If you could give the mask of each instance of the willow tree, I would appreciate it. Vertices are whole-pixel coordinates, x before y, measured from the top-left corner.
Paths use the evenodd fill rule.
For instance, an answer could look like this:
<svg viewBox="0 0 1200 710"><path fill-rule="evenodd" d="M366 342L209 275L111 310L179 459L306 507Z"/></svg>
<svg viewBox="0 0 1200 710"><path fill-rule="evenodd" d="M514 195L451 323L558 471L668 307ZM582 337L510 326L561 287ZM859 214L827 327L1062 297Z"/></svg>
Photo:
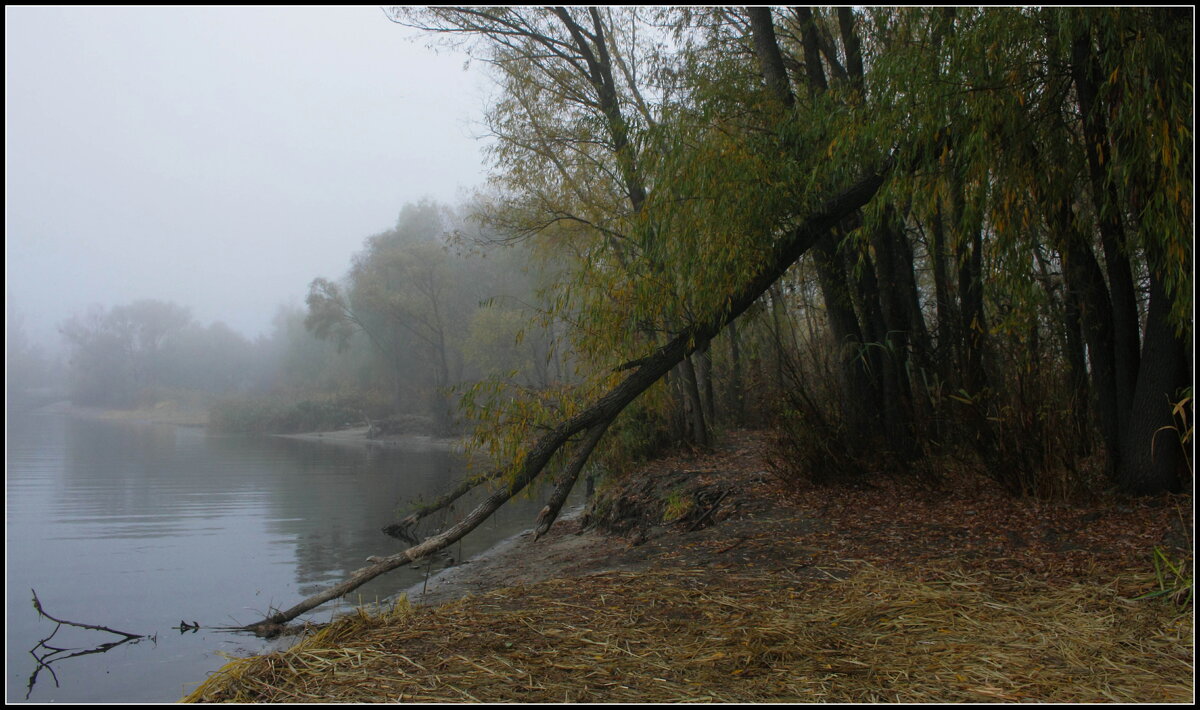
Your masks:
<svg viewBox="0 0 1200 710"><path fill-rule="evenodd" d="M694 320L703 307L695 303L697 274L705 268L707 252L693 252L680 264L681 252L701 243L697 230L682 231L665 223L666 202L655 194L676 179L664 172L678 148L681 125L690 106L681 89L678 53L668 48L668 34L648 24L639 9L515 9L443 8L396 12L396 20L461 42L477 57L493 65L503 93L485 119L494 138L495 181L513 198L489 216L493 223L518 238L532 238L574 264L558 286L556 311L571 314L575 352L593 368L612 367L612 358L635 359L649 345L661 344ZM686 357L670 378L686 416L688 437L702 445L708 443L712 401L705 357Z"/></svg>
<svg viewBox="0 0 1200 710"><path fill-rule="evenodd" d="M1194 145L1192 126L1194 92L1188 67L1194 64L1194 9L1113 8L1095 12L1065 11L1059 21L1061 43L1070 42L1070 64L1078 101L1096 231L1100 234L1113 299L1114 341L1118 371L1117 389L1121 433L1117 470L1118 482L1129 492L1148 493L1181 487L1184 459L1173 409L1191 387L1192 285L1194 217L1192 211ZM1130 278L1139 261L1149 283L1140 352L1136 352L1137 334L1126 332L1135 322L1130 314Z"/></svg>

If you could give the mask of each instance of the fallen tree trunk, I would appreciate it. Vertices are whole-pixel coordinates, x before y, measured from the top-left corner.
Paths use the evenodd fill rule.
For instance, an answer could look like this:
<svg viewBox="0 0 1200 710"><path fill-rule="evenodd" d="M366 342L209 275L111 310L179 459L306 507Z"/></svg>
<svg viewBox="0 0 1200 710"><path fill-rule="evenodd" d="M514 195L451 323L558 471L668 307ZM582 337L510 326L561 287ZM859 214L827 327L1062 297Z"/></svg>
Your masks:
<svg viewBox="0 0 1200 710"><path fill-rule="evenodd" d="M310 597L291 608L243 628L260 633L277 632L283 625L313 608L344 595L380 575L434 553L456 542L480 524L539 475L554 454L576 434L591 429L594 435L583 442L578 460L581 467L605 428L624 408L686 357L718 334L724 326L742 314L822 236L848 215L865 205L878 191L893 161L890 157L880 170L871 174L829 200L791 232L779 239L770 257L744 286L728 298L726 308L705 321L693 324L650 355L640 360L632 373L588 407L541 437L529 451L517 476L482 502L459 523L417 545L358 570L345 582Z"/></svg>

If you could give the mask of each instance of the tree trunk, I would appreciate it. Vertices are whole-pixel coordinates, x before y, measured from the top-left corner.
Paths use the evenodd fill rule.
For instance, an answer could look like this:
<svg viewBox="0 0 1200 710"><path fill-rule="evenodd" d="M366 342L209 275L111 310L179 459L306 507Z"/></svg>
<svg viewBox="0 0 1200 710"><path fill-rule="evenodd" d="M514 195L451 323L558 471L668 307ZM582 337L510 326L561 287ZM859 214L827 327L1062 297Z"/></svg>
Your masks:
<svg viewBox="0 0 1200 710"><path fill-rule="evenodd" d="M740 338L736 321L731 321L728 325L726 331L729 335L730 357L730 383L725 406L728 411L732 413L732 419L738 425L744 424L744 391L742 367L740 352Z"/></svg>
<svg viewBox="0 0 1200 710"><path fill-rule="evenodd" d="M563 473L546 506L540 511L535 524L535 541L545 534L557 518L562 507L570 493L583 467L610 424L612 420L606 420L593 425L588 431L587 437L580 445L568 467Z"/></svg>
<svg viewBox="0 0 1200 710"><path fill-rule="evenodd" d="M690 355L683 358L682 362L683 386L686 399L689 426L692 443L706 449L709 445L708 426L704 416L702 400L699 389L696 370Z"/></svg>
<svg viewBox="0 0 1200 710"><path fill-rule="evenodd" d="M814 246L813 254L825 305L828 325L837 355L841 386L841 404L843 420L849 430L859 435L874 431L876 421L873 415L879 402L867 368L868 361L861 329L852 305L850 290L836 254L833 232L822 236Z"/></svg>
<svg viewBox="0 0 1200 710"><path fill-rule="evenodd" d="M1091 194L1103 251L1112 311L1115 396L1117 411L1123 414L1131 411L1139 366L1139 344L1138 307L1131 267L1126 249L1127 241L1121 221L1121 205L1114 185L1108 181L1106 174L1113 156L1109 148L1107 121L1097 98L1100 70L1093 50L1090 29L1076 35L1072 45L1071 69L1080 107ZM1123 415L1117 422L1123 439L1126 420Z"/></svg>
<svg viewBox="0 0 1200 710"><path fill-rule="evenodd" d="M947 260L948 253L944 219L939 195L933 217L931 246L930 247L935 290L936 322L936 350L935 361L938 373L942 380L948 382L954 381L952 364L955 360L956 344L958 340L957 325L960 321L955 305L955 298L952 291Z"/></svg>
<svg viewBox="0 0 1200 710"><path fill-rule="evenodd" d="M1118 407L1111 301L1104 281L1102 271L1084 235L1075 227L1071 217L1071 207L1065 204L1059 209L1060 216L1056 223L1059 230L1060 255L1064 263L1068 297L1079 303L1084 337L1091 366L1092 383L1101 436L1107 456L1106 471L1114 480L1120 468L1121 448L1121 413Z"/></svg>
<svg viewBox="0 0 1200 710"><path fill-rule="evenodd" d="M1176 336L1174 327L1169 322L1171 299L1159 278L1152 272L1150 282L1150 304L1136 391L1122 450L1119 481L1122 488L1131 494L1144 495L1180 491L1186 468L1181 435L1172 410L1188 383L1186 344Z"/></svg>
<svg viewBox="0 0 1200 710"><path fill-rule="evenodd" d="M716 418L713 386L711 342L705 342L696 353L696 371L703 416L711 432L712 428L716 426Z"/></svg>
<svg viewBox="0 0 1200 710"><path fill-rule="evenodd" d="M908 377L908 367L913 314L910 313L908 303L916 295L906 291L915 284L905 280L905 270L911 278L911 253L907 265L903 264L905 250L898 244L906 239L902 231L895 226L895 217L888 208L885 223L872 232L872 242L877 258L879 296L884 325L883 342L886 347L881 350L885 383L885 427L891 451L904 460L912 458L917 449L912 426L914 407L912 387Z"/></svg>

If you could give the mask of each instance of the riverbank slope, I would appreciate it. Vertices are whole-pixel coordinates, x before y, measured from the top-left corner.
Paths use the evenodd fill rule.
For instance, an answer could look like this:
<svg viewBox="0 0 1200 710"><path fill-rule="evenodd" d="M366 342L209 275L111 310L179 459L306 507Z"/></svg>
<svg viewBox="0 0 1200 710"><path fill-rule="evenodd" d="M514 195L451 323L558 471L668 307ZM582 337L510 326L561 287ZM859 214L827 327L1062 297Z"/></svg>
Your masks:
<svg viewBox="0 0 1200 710"><path fill-rule="evenodd" d="M1192 612L1166 598L1136 599L1158 589L1152 559L1156 547L1177 560L1190 553L1191 500L1183 497L1073 505L1009 499L982 477L963 472L934 490L882 478L865 487L787 491L771 476L769 435L742 431L707 455L680 454L655 461L608 488L587 516L557 524L542 541L523 538L468 565L383 614L350 616L315 633L291 650L229 663L186 699L191 701L466 702L990 702L1183 702L1192 698Z"/></svg>

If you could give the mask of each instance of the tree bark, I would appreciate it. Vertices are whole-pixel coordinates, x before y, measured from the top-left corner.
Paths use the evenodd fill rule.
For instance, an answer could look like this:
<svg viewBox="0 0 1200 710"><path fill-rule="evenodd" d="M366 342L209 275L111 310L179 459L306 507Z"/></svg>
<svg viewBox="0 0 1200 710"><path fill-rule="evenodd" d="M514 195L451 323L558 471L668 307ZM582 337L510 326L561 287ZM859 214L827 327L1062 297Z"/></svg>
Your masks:
<svg viewBox="0 0 1200 710"><path fill-rule="evenodd" d="M686 398L691 440L697 446L704 448L709 446L708 426L704 414L696 369L690 355L683 358L682 363L683 385Z"/></svg>
<svg viewBox="0 0 1200 710"><path fill-rule="evenodd" d="M731 321L728 325L726 331L729 335L730 359L730 382L725 405L726 409L731 412L733 421L739 425L743 424L744 418L743 380L740 350L740 340L736 321Z"/></svg>
<svg viewBox="0 0 1200 710"><path fill-rule="evenodd" d="M600 422L588 430L587 437L580 445L568 467L563 474L546 506L540 511L535 524L535 541L548 531L558 516L583 467L610 424L611 420Z"/></svg>
<svg viewBox="0 0 1200 710"><path fill-rule="evenodd" d="M1091 368L1091 377L1100 431L1107 458L1106 471L1113 480L1120 469L1121 447L1121 414L1118 404L1111 301L1101 268L1086 238L1074 224L1070 206L1064 203L1055 224L1060 233L1057 237L1069 298L1078 303L1081 322Z"/></svg>
<svg viewBox="0 0 1200 710"><path fill-rule="evenodd" d="M794 106L795 100L791 90L789 77L777 42L770 7L751 7L746 9L750 17L755 50L759 60L762 73L768 88L785 107L790 109Z"/></svg>
<svg viewBox="0 0 1200 710"><path fill-rule="evenodd" d="M1150 303L1142 355L1133 404L1122 448L1121 466L1118 473L1120 486L1130 494L1145 495L1179 491L1186 468L1181 436L1172 410L1182 390L1188 383L1186 344L1178 337L1169 321L1171 299L1160 279L1152 272L1150 282Z"/></svg>

